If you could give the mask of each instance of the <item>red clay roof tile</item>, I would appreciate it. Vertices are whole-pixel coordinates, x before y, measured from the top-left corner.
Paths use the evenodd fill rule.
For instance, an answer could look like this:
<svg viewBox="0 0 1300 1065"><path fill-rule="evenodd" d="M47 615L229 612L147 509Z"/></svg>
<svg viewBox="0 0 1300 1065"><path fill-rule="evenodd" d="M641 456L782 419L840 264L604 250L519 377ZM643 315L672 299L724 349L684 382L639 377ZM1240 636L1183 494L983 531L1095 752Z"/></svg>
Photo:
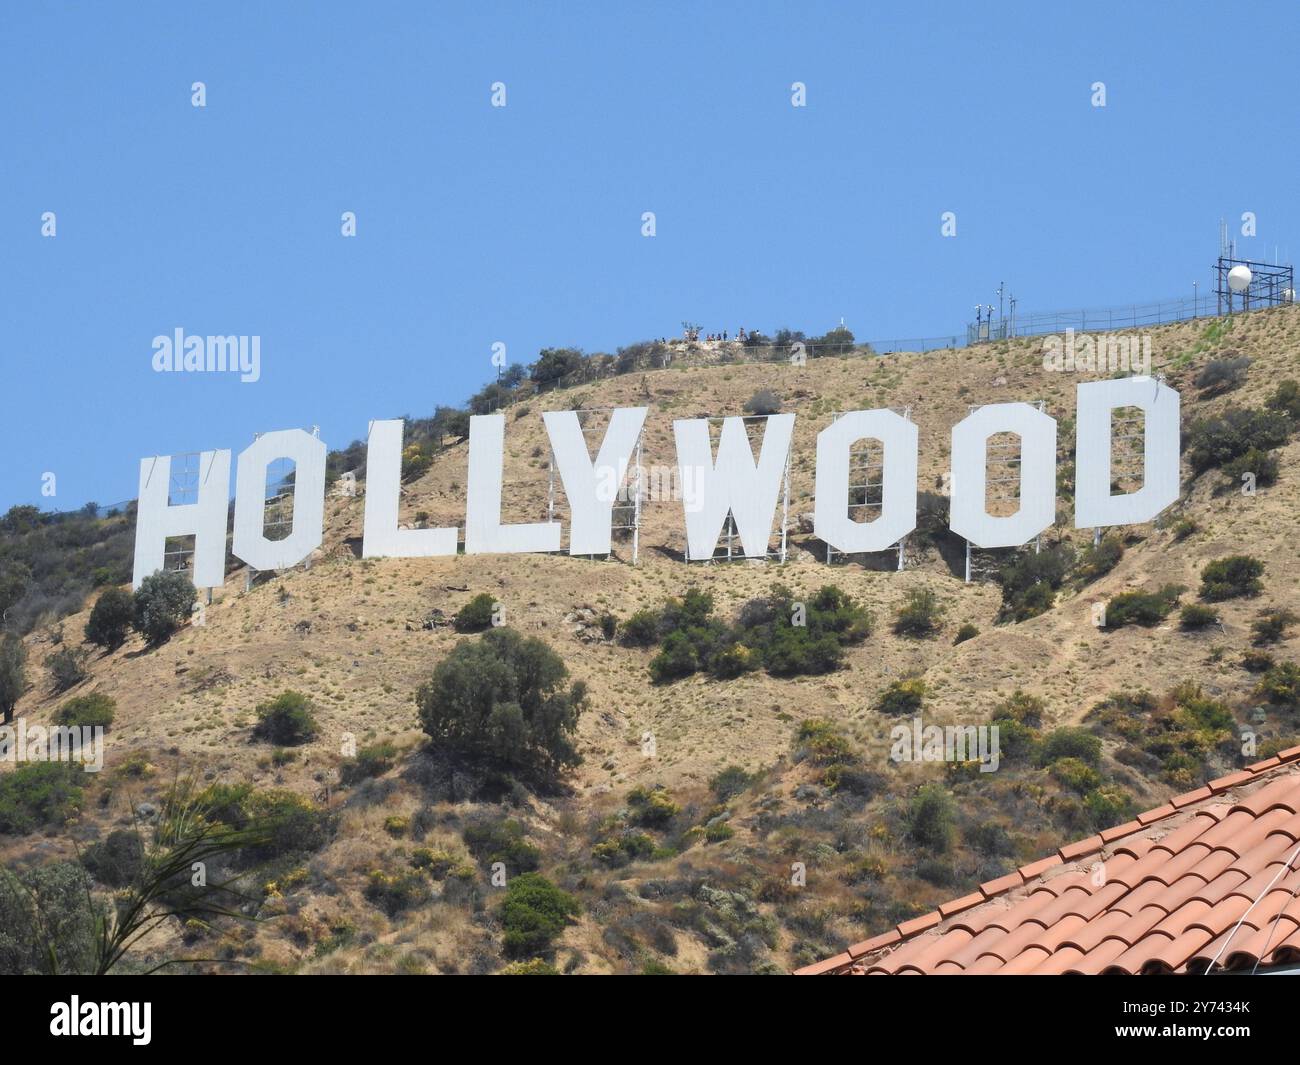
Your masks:
<svg viewBox="0 0 1300 1065"><path fill-rule="evenodd" d="M971 908L987 900L983 894L976 892L944 904L940 906L939 911L942 916L946 918Z"/></svg>
<svg viewBox="0 0 1300 1065"><path fill-rule="evenodd" d="M1300 867L1300 750L1300 745L1182 795L1126 824L1062 847L1056 854L981 885L979 889L822 962L799 970L803 974L1200 972L1219 954L1216 969L1300 961L1300 869L1287 866L1293 857Z"/></svg>
<svg viewBox="0 0 1300 1065"><path fill-rule="evenodd" d="M1071 862L1082 856L1101 850L1102 842L1100 835L1095 835L1062 848L1058 852L1063 862Z"/></svg>
<svg viewBox="0 0 1300 1065"><path fill-rule="evenodd" d="M1213 793L1209 787L1202 787L1175 797L1170 800L1170 804L1179 809L1183 807L1203 800L1212 796Z"/></svg>
<svg viewBox="0 0 1300 1065"><path fill-rule="evenodd" d="M1014 888L1024 883L1024 878L1018 870L1007 875L981 884L980 889L984 896L989 897Z"/></svg>

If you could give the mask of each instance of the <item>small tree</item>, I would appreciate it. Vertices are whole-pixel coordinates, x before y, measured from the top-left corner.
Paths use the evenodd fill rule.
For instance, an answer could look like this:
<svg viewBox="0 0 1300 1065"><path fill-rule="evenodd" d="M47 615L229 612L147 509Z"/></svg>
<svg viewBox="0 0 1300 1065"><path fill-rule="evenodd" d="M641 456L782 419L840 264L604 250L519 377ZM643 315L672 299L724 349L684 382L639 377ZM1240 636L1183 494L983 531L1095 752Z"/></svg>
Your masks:
<svg viewBox="0 0 1300 1065"><path fill-rule="evenodd" d="M462 633L471 633L486 630L492 626L497 601L491 594L485 592L475 596L457 612L453 619L453 626L456 631Z"/></svg>
<svg viewBox="0 0 1300 1065"><path fill-rule="evenodd" d="M918 844L934 852L946 852L952 846L955 829L955 805L951 794L938 784L928 784L921 787L912 799L907 815L908 835Z"/></svg>
<svg viewBox="0 0 1300 1065"><path fill-rule="evenodd" d="M133 627L143 635L149 644L155 646L165 642L189 616L194 602L194 589L189 579L180 571L156 571L144 579L134 598Z"/></svg>
<svg viewBox="0 0 1300 1065"><path fill-rule="evenodd" d="M513 957L535 955L547 950L569 922L581 910L577 899L557 887L540 874L529 872L513 878L509 881L501 911L505 951Z"/></svg>
<svg viewBox="0 0 1300 1065"><path fill-rule="evenodd" d="M1266 568L1263 562L1250 556L1237 555L1214 560L1204 567L1201 574L1200 598L1209 602L1218 602L1233 598L1258 595L1264 589L1260 578Z"/></svg>
<svg viewBox="0 0 1300 1065"><path fill-rule="evenodd" d="M3 717L3 724L9 724L12 720L14 707L26 688L25 666L26 662L26 649L20 638L13 634L5 634L0 641L0 713Z"/></svg>
<svg viewBox="0 0 1300 1065"><path fill-rule="evenodd" d="M897 611L893 628L895 634L921 638L936 634L940 628L942 609L934 592L928 589L915 589L908 593L907 601Z"/></svg>
<svg viewBox="0 0 1300 1065"><path fill-rule="evenodd" d="M581 761L572 737L586 700L586 687L581 681L565 687L568 672L562 660L542 641L499 626L485 633L481 640L461 643L435 668L430 679L417 690L416 701L423 728L439 748L461 757L488 762L549 783L564 769Z"/></svg>
<svg viewBox="0 0 1300 1065"><path fill-rule="evenodd" d="M273 699L258 705L256 711L258 722L253 731L254 737L282 746L295 746L309 741L317 735L317 727L309 698L301 693L294 691L285 691Z"/></svg>
<svg viewBox="0 0 1300 1065"><path fill-rule="evenodd" d="M85 695L74 697L63 704L56 713L56 720L60 725L74 727L101 727L107 730L114 720L116 705L115 700L101 692L92 692Z"/></svg>
<svg viewBox="0 0 1300 1065"><path fill-rule="evenodd" d="M54 692L59 693L66 691L82 681L89 675L85 667L85 652L75 648L64 646L50 656L45 662L51 677Z"/></svg>
<svg viewBox="0 0 1300 1065"><path fill-rule="evenodd" d="M117 586L105 591L98 599L85 626L85 636L88 641L109 650L113 650L121 646L131 629L134 616L134 600L130 592Z"/></svg>

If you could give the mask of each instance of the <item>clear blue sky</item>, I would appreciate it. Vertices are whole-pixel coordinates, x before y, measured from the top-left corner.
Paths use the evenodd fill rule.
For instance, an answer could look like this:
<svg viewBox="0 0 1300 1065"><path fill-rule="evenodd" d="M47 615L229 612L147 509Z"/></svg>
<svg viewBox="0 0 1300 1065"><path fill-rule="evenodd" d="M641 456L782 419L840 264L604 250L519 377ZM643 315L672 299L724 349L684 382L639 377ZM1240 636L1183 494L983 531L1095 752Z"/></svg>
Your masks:
<svg viewBox="0 0 1300 1065"><path fill-rule="evenodd" d="M61 509L134 497L141 456L247 445L255 431L319 424L331 448L363 435L368 421L460 402L489 377L493 341L524 363L552 344L609 351L638 339L676 334L687 317L707 327L826 330L842 316L861 339L954 334L1004 278L1027 311L1156 299L1207 288L1220 218L1255 211L1260 235L1238 243L1242 254L1271 258L1274 244L1300 251L1294 82L1298 39L1293 4L998 3L601 4L60 3L5 3L0 22L0 351L4 389L0 507L23 501ZM193 334L260 334L263 378L257 383L151 371L151 338L180 327ZM957 212L958 237L940 237L940 212ZM340 237L340 214L356 211L359 236ZM807 83L807 108L790 106L791 82ZM490 107L490 84L506 82L508 106ZM1106 82L1107 108L1089 106L1092 82ZM191 107L191 82L207 83L207 108ZM657 213L658 236L640 236L642 211ZM57 212L57 237L40 236L42 212ZM57 498L41 498L43 472L57 474Z"/></svg>

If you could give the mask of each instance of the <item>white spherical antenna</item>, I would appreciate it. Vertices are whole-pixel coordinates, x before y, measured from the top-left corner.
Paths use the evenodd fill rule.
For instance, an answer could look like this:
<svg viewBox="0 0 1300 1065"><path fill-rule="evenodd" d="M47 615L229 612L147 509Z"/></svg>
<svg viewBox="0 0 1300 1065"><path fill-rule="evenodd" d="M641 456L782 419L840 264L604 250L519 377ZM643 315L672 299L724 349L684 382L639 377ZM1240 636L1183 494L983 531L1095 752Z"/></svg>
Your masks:
<svg viewBox="0 0 1300 1065"><path fill-rule="evenodd" d="M1228 276L1228 285L1231 291L1239 294L1247 291L1253 279L1253 275L1250 269L1243 265L1237 265L1230 270Z"/></svg>

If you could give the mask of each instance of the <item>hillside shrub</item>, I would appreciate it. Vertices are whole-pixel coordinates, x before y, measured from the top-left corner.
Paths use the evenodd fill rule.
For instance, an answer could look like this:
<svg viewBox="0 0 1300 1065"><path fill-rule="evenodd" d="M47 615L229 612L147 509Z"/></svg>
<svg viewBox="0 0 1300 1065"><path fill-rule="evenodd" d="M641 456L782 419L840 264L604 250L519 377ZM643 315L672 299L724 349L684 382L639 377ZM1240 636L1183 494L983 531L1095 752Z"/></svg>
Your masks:
<svg viewBox="0 0 1300 1065"><path fill-rule="evenodd" d="M934 592L929 589L914 589L909 592L905 601L896 612L893 627L894 634L917 638L923 638L933 635L939 631L943 611Z"/></svg>
<svg viewBox="0 0 1300 1065"><path fill-rule="evenodd" d="M1200 370L1194 381L1195 385L1202 390L1203 397L1219 395L1237 388L1245 383L1248 369L1254 360L1246 356L1237 356L1212 359Z"/></svg>
<svg viewBox="0 0 1300 1065"><path fill-rule="evenodd" d="M489 819L470 824L463 829L462 838L471 854L481 865L489 866L498 862L503 863L511 875L530 872L540 867L541 850L526 841L523 824L513 819Z"/></svg>
<svg viewBox="0 0 1300 1065"><path fill-rule="evenodd" d="M383 775L395 764L398 749L391 743L387 741L359 748L355 757L344 760L339 769L340 781L345 786Z"/></svg>
<svg viewBox="0 0 1300 1065"><path fill-rule="evenodd" d="M190 615L194 598L194 589L189 579L182 571L171 570L157 572L144 578L134 597L133 625L151 647L163 643L173 635Z"/></svg>
<svg viewBox="0 0 1300 1065"><path fill-rule="evenodd" d="M1100 739L1084 728L1067 726L1058 728L1048 733L1043 737L1040 752L1040 763L1049 766L1063 759L1074 759L1084 764L1095 768L1100 765L1102 746Z"/></svg>
<svg viewBox="0 0 1300 1065"><path fill-rule="evenodd" d="M86 679L89 675L85 665L86 654L79 649L68 646L63 646L48 657L46 661L46 667L50 674L53 691L59 693L66 691Z"/></svg>
<svg viewBox="0 0 1300 1065"><path fill-rule="evenodd" d="M1276 389L1267 399L1265 404L1268 409L1285 413L1291 418L1293 423L1300 425L1300 382L1294 379L1285 379L1279 383Z"/></svg>
<svg viewBox="0 0 1300 1065"><path fill-rule="evenodd" d="M140 872L144 859L144 843L140 832L132 829L118 829L109 833L107 837L88 846L81 854L81 863L95 879L112 888L122 888L131 883Z"/></svg>
<svg viewBox="0 0 1300 1065"><path fill-rule="evenodd" d="M921 787L912 798L906 815L907 835L917 844L935 853L944 853L950 849L954 841L956 821L956 805L950 793L938 784L926 784Z"/></svg>
<svg viewBox="0 0 1300 1065"><path fill-rule="evenodd" d="M1123 543L1118 536L1106 536L1098 543L1088 545L1080 555L1076 576L1080 585L1086 585L1098 579L1113 570L1122 558L1124 553Z"/></svg>
<svg viewBox="0 0 1300 1065"><path fill-rule="evenodd" d="M1183 588L1172 584L1167 584L1154 592L1136 590L1118 594L1108 601L1105 613L1105 624L1108 629L1119 628L1129 624L1151 627L1162 622L1177 605Z"/></svg>
<svg viewBox="0 0 1300 1065"><path fill-rule="evenodd" d="M1218 621L1218 613L1214 608L1198 603L1192 603L1182 607L1180 614L1180 627L1185 630L1193 631L1202 629L1214 624Z"/></svg>
<svg viewBox="0 0 1300 1065"><path fill-rule="evenodd" d="M439 751L504 770L538 782L550 783L580 759L574 740L579 717L587 702L586 686L580 681L567 685L568 671L560 657L540 640L503 626L490 629L480 640L458 644L417 690L415 699L423 728Z"/></svg>
<svg viewBox="0 0 1300 1065"><path fill-rule="evenodd" d="M888 685L876 705L877 711L890 716L915 715L920 712L926 689L925 681L919 677L897 679Z"/></svg>
<svg viewBox="0 0 1300 1065"><path fill-rule="evenodd" d="M453 627L457 633L472 633L484 631L492 627L497 600L489 593L480 593L467 602L453 617Z"/></svg>
<svg viewBox="0 0 1300 1065"><path fill-rule="evenodd" d="M1263 698L1273 705L1289 711L1300 711L1300 665L1290 662L1273 665L1265 672L1255 690L1256 697Z"/></svg>
<svg viewBox="0 0 1300 1065"><path fill-rule="evenodd" d="M773 415L781 412L782 404L782 399L769 389L761 389L753 394L745 403L743 408L745 413L758 416L765 415Z"/></svg>
<svg viewBox="0 0 1300 1065"><path fill-rule="evenodd" d="M1266 452L1286 443L1294 426L1288 415L1278 410L1251 410L1232 407L1220 413L1197 420L1188 431L1187 459L1193 471L1198 474L1214 468L1220 468L1252 450Z"/></svg>
<svg viewBox="0 0 1300 1065"><path fill-rule="evenodd" d="M295 691L286 690L271 700L259 704L256 708L257 723L253 730L253 736L257 739L280 746L295 746L308 742L317 735L318 730L311 702L306 695Z"/></svg>
<svg viewBox="0 0 1300 1065"><path fill-rule="evenodd" d="M1295 612L1284 608L1279 608L1262 613L1251 625L1253 644L1258 647L1277 643L1283 639L1288 629L1300 619Z"/></svg>
<svg viewBox="0 0 1300 1065"><path fill-rule="evenodd" d="M107 650L114 650L123 644L131 630L134 616L134 599L130 592L120 587L112 587L103 592L95 603L85 627L84 634L88 641Z"/></svg>
<svg viewBox="0 0 1300 1065"><path fill-rule="evenodd" d="M1199 597L1207 602L1218 602L1240 597L1254 597L1264 590L1261 578L1266 567L1262 561L1246 555L1235 555L1211 561L1202 570Z"/></svg>
<svg viewBox="0 0 1300 1065"><path fill-rule="evenodd" d="M504 932L503 944L507 954L515 957L536 955L546 952L572 918L580 912L580 906L576 898L556 886L540 874L531 872L514 877L508 882L505 899L501 908L501 919Z"/></svg>
<svg viewBox="0 0 1300 1065"><path fill-rule="evenodd" d="M11 771L0 773L0 834L23 835L44 827L61 825L80 809L83 793L78 784L81 771L68 762L48 761L19 764Z"/></svg>
<svg viewBox="0 0 1300 1065"><path fill-rule="evenodd" d="M1075 559L1074 549L1066 543L1037 551L1019 552L999 570L997 578L1002 590L1003 601L999 614L999 621L1021 622L1040 615L1051 609L1057 592L1064 582Z"/></svg>
<svg viewBox="0 0 1300 1065"><path fill-rule="evenodd" d="M107 730L113 723L116 707L115 700L103 692L93 692L67 700L56 712L55 719L59 725L70 727L101 727Z"/></svg>

